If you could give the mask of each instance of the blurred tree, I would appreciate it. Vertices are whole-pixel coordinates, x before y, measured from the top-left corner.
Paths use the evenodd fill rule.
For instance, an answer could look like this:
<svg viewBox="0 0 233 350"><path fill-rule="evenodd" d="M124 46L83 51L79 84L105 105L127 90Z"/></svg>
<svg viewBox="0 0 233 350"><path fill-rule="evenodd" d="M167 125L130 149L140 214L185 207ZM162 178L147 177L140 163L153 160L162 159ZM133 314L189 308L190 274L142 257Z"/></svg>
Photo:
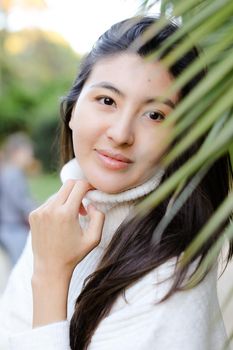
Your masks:
<svg viewBox="0 0 233 350"><path fill-rule="evenodd" d="M49 120L52 125L59 122L59 110L58 108L60 96L64 95L72 82L74 74L78 68L79 58L65 42L61 37L54 33L37 30L25 30L18 32L8 33L4 40L4 59L0 59L1 69L1 88L0 101L1 105L0 114L0 141L9 133L19 130L26 130L33 138L36 133L37 135L38 156L42 159L47 170L50 163L48 160L51 155L49 152L44 153L40 151L44 148L39 143L44 143L44 137L43 133L40 138L37 131L43 128L43 124L47 125ZM47 142L53 144L54 132L47 136Z"/></svg>
<svg viewBox="0 0 233 350"><path fill-rule="evenodd" d="M11 11L15 6L19 6L24 9L27 10L33 9L42 10L46 8L46 4L44 0L0 0L0 27L2 30L0 38L0 50L2 59L0 63L7 59L7 57L5 57L4 46L5 39L7 38L8 32L9 31L8 24L8 17ZM1 79L2 75L1 74L1 68L0 70L0 87L2 83L3 83Z"/></svg>
<svg viewBox="0 0 233 350"><path fill-rule="evenodd" d="M53 144L55 131L59 123L59 110L58 106L60 97L66 93L78 68L79 58L63 39L62 37L55 33L38 30L24 30L17 32L10 31L8 27L8 17L10 12L16 5L27 10L33 9L42 10L47 6L43 0L0 0L0 48L0 102L1 106L0 113L0 143L9 133L21 130L27 131L32 137L37 139L35 143L37 156L41 159L46 170L50 170L51 166L57 162L51 163L51 147L48 146ZM46 127L51 132L46 132ZM45 133L46 135L46 148L45 145Z"/></svg>

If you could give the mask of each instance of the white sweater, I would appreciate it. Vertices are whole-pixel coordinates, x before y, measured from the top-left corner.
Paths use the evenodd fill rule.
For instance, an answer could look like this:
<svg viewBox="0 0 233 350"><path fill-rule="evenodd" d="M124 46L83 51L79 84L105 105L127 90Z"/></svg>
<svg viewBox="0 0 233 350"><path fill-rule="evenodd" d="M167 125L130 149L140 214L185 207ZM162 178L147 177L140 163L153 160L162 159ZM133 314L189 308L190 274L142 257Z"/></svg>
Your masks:
<svg viewBox="0 0 233 350"><path fill-rule="evenodd" d="M216 283L216 266L198 286L190 290L176 293L166 301L159 304L155 304L167 291L171 282L156 283L165 279L171 274L176 260L172 259L146 275L126 290L126 302L123 296L119 296L107 317L102 320L95 332L88 350L119 350L124 349L131 350L222 350L226 340L226 336L217 298ZM73 274L69 290L67 316L68 320L32 329L32 301L31 280L33 259L30 236L22 256L11 274L8 285L0 303L0 349L25 350L69 350L69 322L73 314L75 301L81 290L85 278L94 271L116 229L129 213L134 203L140 198L152 191L159 183L162 172L158 171L156 175L144 184L124 192L114 195L103 193L97 190L88 192L83 202L85 207L90 201L94 203L97 207L105 212L106 217L100 244L85 257L77 266ZM63 181L69 178L84 178L74 159L64 167L61 173L61 177ZM87 223L87 217L81 217L81 224L83 228Z"/></svg>

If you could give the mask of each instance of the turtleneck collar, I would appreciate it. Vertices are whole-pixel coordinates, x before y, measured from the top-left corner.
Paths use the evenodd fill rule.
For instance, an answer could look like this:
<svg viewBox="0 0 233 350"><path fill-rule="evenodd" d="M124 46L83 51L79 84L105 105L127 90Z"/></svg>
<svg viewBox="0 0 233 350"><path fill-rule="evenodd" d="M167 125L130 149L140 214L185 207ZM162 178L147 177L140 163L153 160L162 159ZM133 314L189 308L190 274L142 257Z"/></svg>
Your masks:
<svg viewBox="0 0 233 350"><path fill-rule="evenodd" d="M105 193L98 190L91 190L87 192L82 202L85 208L91 203L99 210L105 214L105 220L100 243L96 249L105 249L110 242L114 234L119 226L131 212L131 210L138 201L141 198L153 191L159 184L164 171L160 169L146 182L134 188L119 193L113 194ZM60 174L62 182L64 182L69 179L85 179L85 176L76 159L74 158L63 167ZM89 220L88 216L80 216L79 220L82 227L85 228L89 224Z"/></svg>
<svg viewBox="0 0 233 350"><path fill-rule="evenodd" d="M133 201L148 194L154 190L158 186L163 175L164 171L160 168L151 178L144 183L138 186L125 191L119 193L113 194L106 193L98 190L94 190L88 191L85 197L91 201L97 203L113 205L114 204L126 202ZM69 179L85 179L85 176L76 159L76 157L64 165L61 171L60 176L63 183Z"/></svg>

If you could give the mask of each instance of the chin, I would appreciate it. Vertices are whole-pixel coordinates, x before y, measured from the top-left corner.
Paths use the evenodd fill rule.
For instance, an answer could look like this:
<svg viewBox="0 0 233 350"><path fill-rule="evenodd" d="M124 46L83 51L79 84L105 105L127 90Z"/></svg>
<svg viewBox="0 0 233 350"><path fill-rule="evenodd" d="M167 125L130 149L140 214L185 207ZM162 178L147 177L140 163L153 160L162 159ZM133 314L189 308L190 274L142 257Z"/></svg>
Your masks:
<svg viewBox="0 0 233 350"><path fill-rule="evenodd" d="M123 192L129 189L129 187L112 186L114 185L110 183L109 184L105 182L105 183L97 181L89 181L89 182L95 189L105 193L112 194L116 194L122 192Z"/></svg>
<svg viewBox="0 0 233 350"><path fill-rule="evenodd" d="M113 186L99 185L101 186L96 187L98 186L95 186L97 190L98 188L98 190L103 192L106 193L111 194L115 194L128 190L124 188L114 188Z"/></svg>

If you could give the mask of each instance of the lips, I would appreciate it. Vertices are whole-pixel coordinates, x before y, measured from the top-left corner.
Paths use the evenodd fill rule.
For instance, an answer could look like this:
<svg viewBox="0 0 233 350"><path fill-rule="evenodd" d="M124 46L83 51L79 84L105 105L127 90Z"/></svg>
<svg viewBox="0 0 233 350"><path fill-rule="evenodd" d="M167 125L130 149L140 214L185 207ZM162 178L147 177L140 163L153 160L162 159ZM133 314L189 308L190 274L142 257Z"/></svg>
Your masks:
<svg viewBox="0 0 233 350"><path fill-rule="evenodd" d="M99 149L101 150L96 150L98 153L102 155L110 158L114 160L120 161L126 163L132 163L134 162L130 159L121 154L112 152L113 151L105 150Z"/></svg>
<svg viewBox="0 0 233 350"><path fill-rule="evenodd" d="M107 169L113 171L121 171L128 169L133 161L130 159L121 154L112 152L113 151L108 150L96 149L97 158L101 165L102 166Z"/></svg>

